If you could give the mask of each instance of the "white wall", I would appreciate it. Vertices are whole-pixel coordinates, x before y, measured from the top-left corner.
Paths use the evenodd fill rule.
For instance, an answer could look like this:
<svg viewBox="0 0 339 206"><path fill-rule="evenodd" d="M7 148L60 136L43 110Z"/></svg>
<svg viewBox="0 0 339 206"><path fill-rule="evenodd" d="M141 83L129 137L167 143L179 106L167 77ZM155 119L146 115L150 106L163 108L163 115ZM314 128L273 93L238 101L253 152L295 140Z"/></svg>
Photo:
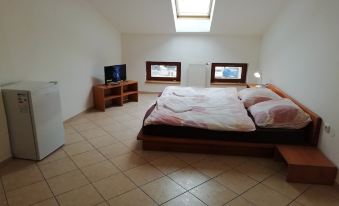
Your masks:
<svg viewBox="0 0 339 206"><path fill-rule="evenodd" d="M22 80L37 80L46 81L55 80L59 82L63 113L63 118L67 119L83 111L92 105L92 98L91 91L92 85L100 79L103 80L103 66L106 65L121 63L121 42L120 33L102 16L85 1L78 0L0 0L0 83ZM4 131L4 120L2 107L0 107L0 124L1 128L0 137L0 161L8 157L8 136Z"/></svg>
<svg viewBox="0 0 339 206"><path fill-rule="evenodd" d="M319 144L320 149L339 167L339 97L338 93L339 83L339 28L338 24L339 18L339 0L291 0L283 13L278 19L264 38L261 56L261 67L263 70L264 81L270 81L300 101L313 110L332 126L332 131L336 130L338 134L334 137L326 133L322 132Z"/></svg>
<svg viewBox="0 0 339 206"><path fill-rule="evenodd" d="M167 85L161 84L145 84L146 74L146 61L180 61L182 69L181 79L182 85L186 85L187 81L187 69L189 64L204 64L208 62L221 62L244 63L249 63L248 77L248 81L253 82L253 72L258 69L258 61L261 42L261 37L244 37L234 36L214 35L192 34L175 34L171 35L153 34L122 34L122 52L123 62L127 64L127 78L139 81L139 90L146 91L160 91Z"/></svg>

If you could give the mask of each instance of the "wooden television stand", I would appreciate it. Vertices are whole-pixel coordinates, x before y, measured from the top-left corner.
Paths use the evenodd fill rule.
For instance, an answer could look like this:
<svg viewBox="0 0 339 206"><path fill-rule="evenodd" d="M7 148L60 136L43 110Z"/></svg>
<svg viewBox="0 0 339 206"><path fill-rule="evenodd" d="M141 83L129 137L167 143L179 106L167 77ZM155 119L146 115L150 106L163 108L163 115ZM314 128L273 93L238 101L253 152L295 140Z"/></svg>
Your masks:
<svg viewBox="0 0 339 206"><path fill-rule="evenodd" d="M93 86L94 104L95 108L99 110L104 111L107 106L114 105L118 105L122 106L125 102L133 101L137 102L138 100L138 83L137 81L127 80L128 81L123 81L116 84L112 83L107 85L105 84L100 84Z"/></svg>

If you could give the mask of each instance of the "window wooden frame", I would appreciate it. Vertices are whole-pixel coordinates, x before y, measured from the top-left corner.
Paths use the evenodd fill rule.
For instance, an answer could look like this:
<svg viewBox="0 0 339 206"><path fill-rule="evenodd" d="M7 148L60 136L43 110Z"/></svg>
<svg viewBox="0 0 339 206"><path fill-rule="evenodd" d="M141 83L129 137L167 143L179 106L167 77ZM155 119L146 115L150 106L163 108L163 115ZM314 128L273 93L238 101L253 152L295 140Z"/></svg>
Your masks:
<svg viewBox="0 0 339 206"><path fill-rule="evenodd" d="M208 15L201 15L203 16L195 15L179 15L179 9L178 7L179 5L177 0L175 0L175 4L176 10L177 18L195 18L210 19L211 15L212 8L213 2L215 0L210 0L209 9Z"/></svg>
<svg viewBox="0 0 339 206"><path fill-rule="evenodd" d="M246 63L212 63L211 68L211 77L210 82L213 83L246 83L247 71L248 64ZM239 79L219 79L215 78L215 68L220 66L223 67L241 67L242 69L241 78Z"/></svg>
<svg viewBox="0 0 339 206"><path fill-rule="evenodd" d="M171 81L180 82L181 78L181 62L166 62L160 61L162 62L154 61L146 61L146 80L149 81ZM176 66L177 68L176 77L152 77L151 74L151 66L154 65L159 65L172 66Z"/></svg>

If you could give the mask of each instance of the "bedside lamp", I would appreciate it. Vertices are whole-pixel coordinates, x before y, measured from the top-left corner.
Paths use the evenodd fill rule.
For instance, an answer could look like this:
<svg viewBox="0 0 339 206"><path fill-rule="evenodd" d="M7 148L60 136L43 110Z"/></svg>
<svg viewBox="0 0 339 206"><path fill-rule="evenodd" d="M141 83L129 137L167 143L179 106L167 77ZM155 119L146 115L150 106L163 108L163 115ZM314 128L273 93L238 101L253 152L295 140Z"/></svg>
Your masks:
<svg viewBox="0 0 339 206"><path fill-rule="evenodd" d="M259 71L258 71L254 73L254 77L258 80L257 81L256 87L265 87L264 83L263 85L262 82L262 73Z"/></svg>

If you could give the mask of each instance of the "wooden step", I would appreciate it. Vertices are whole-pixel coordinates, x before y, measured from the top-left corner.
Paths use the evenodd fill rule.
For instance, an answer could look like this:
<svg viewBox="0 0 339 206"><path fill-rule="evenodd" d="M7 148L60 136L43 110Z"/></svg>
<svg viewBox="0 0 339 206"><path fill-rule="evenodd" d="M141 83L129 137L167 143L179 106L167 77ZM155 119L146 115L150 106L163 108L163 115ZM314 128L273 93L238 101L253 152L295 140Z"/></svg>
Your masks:
<svg viewBox="0 0 339 206"><path fill-rule="evenodd" d="M281 156L288 164L288 169L287 176L286 180L290 182L294 182L314 184L333 184L336 177L337 171L337 167L320 151L316 147L301 146L277 145L277 151Z"/></svg>

